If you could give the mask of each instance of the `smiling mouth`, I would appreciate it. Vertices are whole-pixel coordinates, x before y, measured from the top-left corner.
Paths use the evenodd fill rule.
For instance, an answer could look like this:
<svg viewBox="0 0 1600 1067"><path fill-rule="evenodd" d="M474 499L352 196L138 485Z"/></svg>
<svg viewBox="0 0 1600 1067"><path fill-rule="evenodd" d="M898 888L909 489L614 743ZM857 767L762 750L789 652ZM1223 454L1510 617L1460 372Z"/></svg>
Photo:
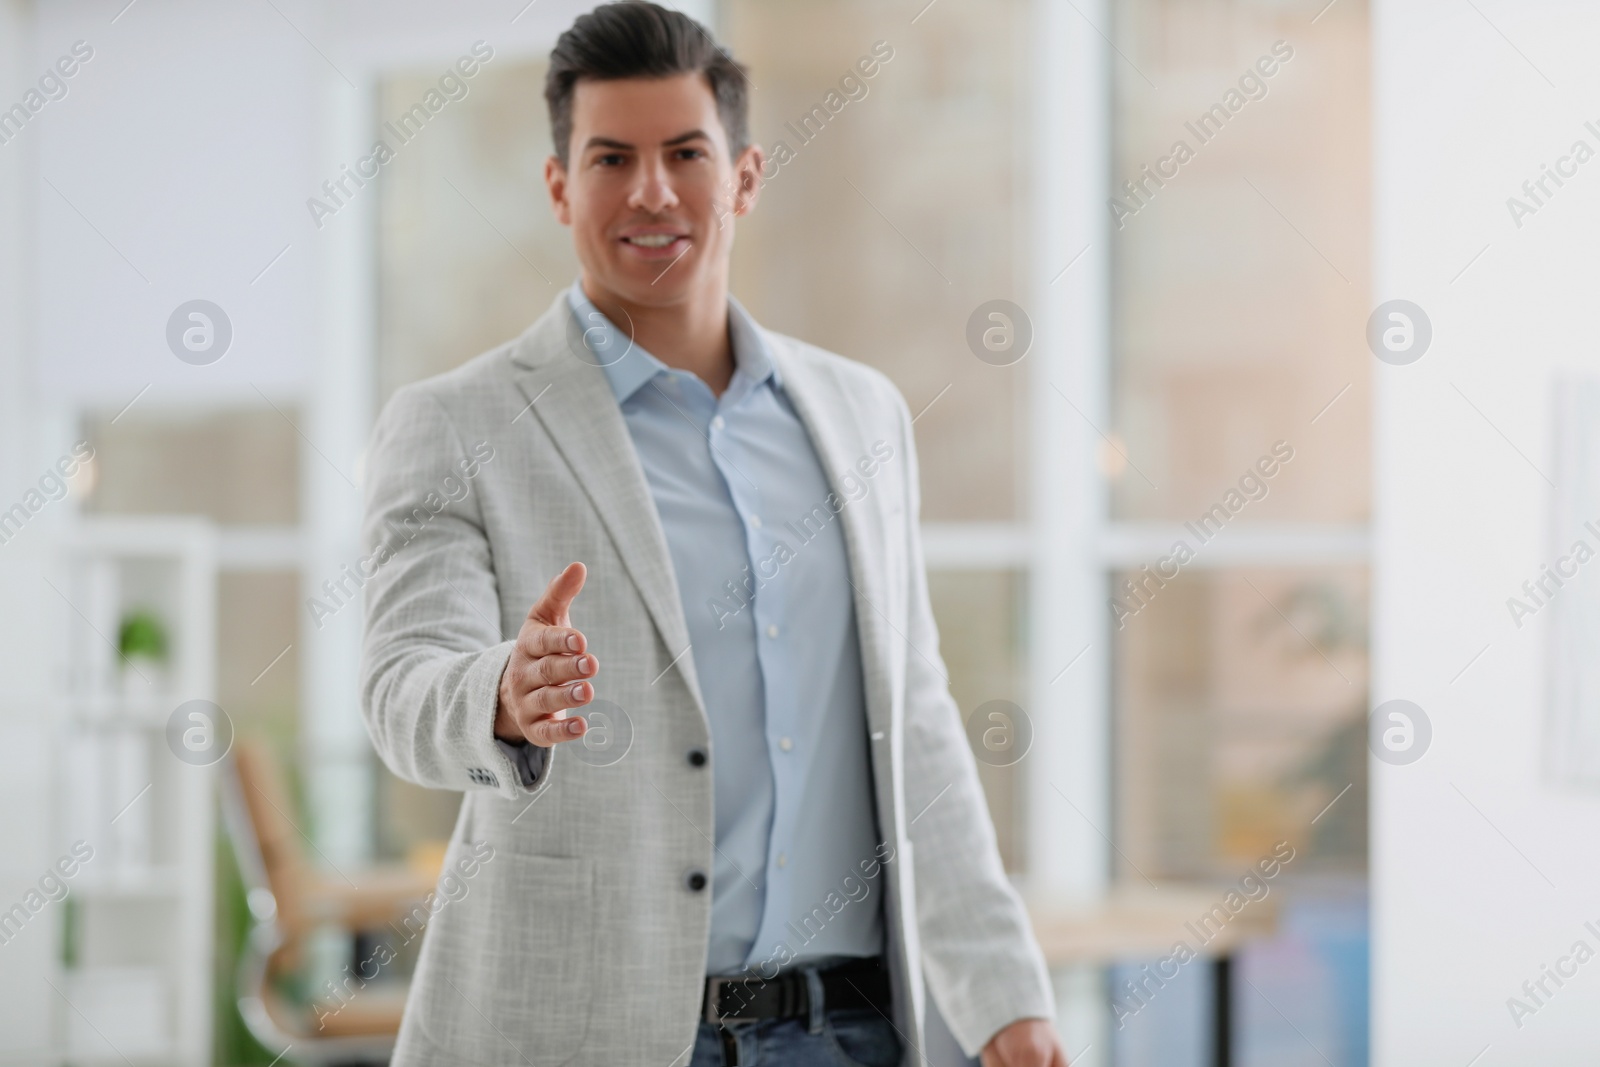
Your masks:
<svg viewBox="0 0 1600 1067"><path fill-rule="evenodd" d="M624 242L646 249L662 249L668 247L680 239L684 239L684 235L674 234L642 234L623 238Z"/></svg>

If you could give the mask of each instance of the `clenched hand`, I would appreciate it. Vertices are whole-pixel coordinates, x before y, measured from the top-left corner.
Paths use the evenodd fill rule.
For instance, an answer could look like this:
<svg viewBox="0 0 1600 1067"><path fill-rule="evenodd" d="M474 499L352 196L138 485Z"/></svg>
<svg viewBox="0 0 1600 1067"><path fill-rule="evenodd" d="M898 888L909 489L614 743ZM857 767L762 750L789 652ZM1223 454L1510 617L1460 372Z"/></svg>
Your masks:
<svg viewBox="0 0 1600 1067"><path fill-rule="evenodd" d="M980 1052L981 1067L1069 1067L1052 1024L1048 1020L1030 1018L1015 1021L1000 1030Z"/></svg>

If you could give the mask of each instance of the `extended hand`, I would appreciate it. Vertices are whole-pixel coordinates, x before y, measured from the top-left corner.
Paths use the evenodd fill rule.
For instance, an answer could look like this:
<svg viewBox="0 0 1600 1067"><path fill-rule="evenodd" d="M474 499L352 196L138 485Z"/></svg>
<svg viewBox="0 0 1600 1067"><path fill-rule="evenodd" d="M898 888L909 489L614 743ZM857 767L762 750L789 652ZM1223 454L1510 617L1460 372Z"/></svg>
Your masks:
<svg viewBox="0 0 1600 1067"><path fill-rule="evenodd" d="M1068 1067L1068 1063L1052 1024L1045 1019L1020 1019L1008 1025L995 1034L980 1054L981 1067Z"/></svg>
<svg viewBox="0 0 1600 1067"><path fill-rule="evenodd" d="M585 581L586 567L575 561L555 577L527 615L500 680L497 711L494 728L495 737L510 741L524 739L543 748L584 736L587 724L580 718L561 717L559 713L588 703L593 697L593 685L586 680L598 671L597 659L586 651L586 636L570 626L569 608Z"/></svg>

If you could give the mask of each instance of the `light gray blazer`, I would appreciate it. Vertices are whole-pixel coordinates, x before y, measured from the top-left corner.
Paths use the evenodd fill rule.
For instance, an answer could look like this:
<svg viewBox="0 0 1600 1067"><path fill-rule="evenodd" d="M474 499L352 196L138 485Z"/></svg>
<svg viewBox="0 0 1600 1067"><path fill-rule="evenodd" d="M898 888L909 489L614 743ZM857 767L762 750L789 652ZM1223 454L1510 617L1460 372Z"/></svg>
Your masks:
<svg viewBox="0 0 1600 1067"><path fill-rule="evenodd" d="M367 458L364 574L367 623L361 676L363 711L378 754L404 780L466 793L446 864L492 849L492 858L446 880L425 936L393 1063L395 1067L686 1064L699 1023L712 892L690 890L686 875L713 869L713 763L693 767L685 753L712 745L667 544L630 437L605 375L581 345L564 295L518 339L445 374L398 390L379 416ZM958 1042L971 1055L1008 1021L1054 1014L1048 974L1019 899L1002 870L976 771L938 650L920 546L918 477L909 411L882 373L787 337L763 334L840 499L859 497L841 510L862 650L878 824L892 858L881 875L897 1027L910 1046L921 1046L925 976ZM536 787L526 791L492 733L499 679L525 614L553 576L574 559L587 563L590 577L570 613L601 661L596 695L624 708L634 733L626 756L608 766L591 765L558 745ZM840 481L881 440L895 452L861 491Z"/></svg>

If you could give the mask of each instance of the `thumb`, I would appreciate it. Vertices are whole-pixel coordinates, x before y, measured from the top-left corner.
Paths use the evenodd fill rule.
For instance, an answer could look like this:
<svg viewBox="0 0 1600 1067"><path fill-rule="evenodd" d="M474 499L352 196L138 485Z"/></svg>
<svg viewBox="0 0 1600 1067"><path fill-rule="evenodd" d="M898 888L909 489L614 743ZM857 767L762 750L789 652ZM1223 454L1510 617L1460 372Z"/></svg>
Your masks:
<svg viewBox="0 0 1600 1067"><path fill-rule="evenodd" d="M528 618L550 625L565 625L570 605L581 590L586 578L586 566L579 561L570 564L550 582L545 591L530 609Z"/></svg>

